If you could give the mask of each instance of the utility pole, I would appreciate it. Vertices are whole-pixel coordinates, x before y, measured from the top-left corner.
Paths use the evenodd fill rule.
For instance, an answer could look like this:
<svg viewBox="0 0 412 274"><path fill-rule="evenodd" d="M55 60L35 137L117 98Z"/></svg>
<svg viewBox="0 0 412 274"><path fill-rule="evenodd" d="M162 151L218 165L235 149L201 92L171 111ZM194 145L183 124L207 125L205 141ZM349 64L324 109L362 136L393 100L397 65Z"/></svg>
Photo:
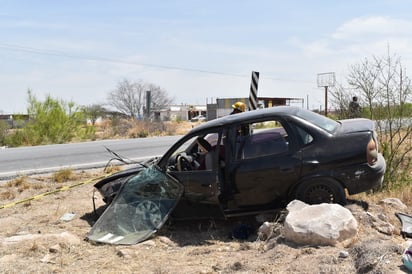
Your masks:
<svg viewBox="0 0 412 274"><path fill-rule="evenodd" d="M150 113L151 109L150 111L151 101L151 91L146 91L146 111L145 116L146 114L145 119L148 120L149 120L150 117Z"/></svg>

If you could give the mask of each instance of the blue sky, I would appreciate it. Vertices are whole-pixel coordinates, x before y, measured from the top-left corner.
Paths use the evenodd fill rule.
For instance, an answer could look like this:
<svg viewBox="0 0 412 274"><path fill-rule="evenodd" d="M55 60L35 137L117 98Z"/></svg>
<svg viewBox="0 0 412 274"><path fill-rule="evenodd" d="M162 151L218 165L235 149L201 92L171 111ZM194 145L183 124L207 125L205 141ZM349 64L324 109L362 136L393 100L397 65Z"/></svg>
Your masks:
<svg viewBox="0 0 412 274"><path fill-rule="evenodd" d="M218 1L177 0L161 1L80 1L76 0L46 1L0 0L0 113L25 113L27 105L27 90L31 89L40 101L47 95L84 105L107 102L107 95L123 79L134 81L141 80L155 84L166 90L176 104L203 104L213 102L216 98L237 97L249 97L251 71L260 71L258 95L268 97L289 97L309 99L310 108L323 106L324 89L316 86L317 73L334 72L338 81L344 83L350 66L374 55L383 57L388 51L399 56L408 73L412 65L412 1L405 0L279 1L222 0Z"/></svg>

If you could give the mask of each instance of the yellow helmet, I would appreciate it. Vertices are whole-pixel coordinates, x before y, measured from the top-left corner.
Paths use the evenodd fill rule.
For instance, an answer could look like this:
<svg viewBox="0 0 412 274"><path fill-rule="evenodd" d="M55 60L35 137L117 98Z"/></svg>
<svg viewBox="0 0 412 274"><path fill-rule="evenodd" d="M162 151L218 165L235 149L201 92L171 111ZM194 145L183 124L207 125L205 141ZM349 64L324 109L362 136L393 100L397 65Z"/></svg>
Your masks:
<svg viewBox="0 0 412 274"><path fill-rule="evenodd" d="M242 102L239 101L234 104L232 106L233 109L236 109L242 112L244 112L246 108L246 105Z"/></svg>

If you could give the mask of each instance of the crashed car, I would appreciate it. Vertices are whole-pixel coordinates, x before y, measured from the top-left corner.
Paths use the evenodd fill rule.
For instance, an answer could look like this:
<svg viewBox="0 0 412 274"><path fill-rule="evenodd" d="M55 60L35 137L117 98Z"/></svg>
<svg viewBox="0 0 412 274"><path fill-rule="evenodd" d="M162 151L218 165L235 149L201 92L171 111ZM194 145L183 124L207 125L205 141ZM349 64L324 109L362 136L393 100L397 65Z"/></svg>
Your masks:
<svg viewBox="0 0 412 274"><path fill-rule="evenodd" d="M227 116L204 123L194 128L179 140L161 157L116 173L96 183L95 187L102 195L107 207L87 235L89 241L114 244L134 244L145 240L159 230L168 219L195 218L205 217L212 218L257 214L281 208L295 198L310 204L323 203L346 204L346 193L353 194L364 192L379 187L383 180L386 165L384 159L378 150L378 138L373 121L361 118L336 121L299 107L283 106L256 110Z"/></svg>

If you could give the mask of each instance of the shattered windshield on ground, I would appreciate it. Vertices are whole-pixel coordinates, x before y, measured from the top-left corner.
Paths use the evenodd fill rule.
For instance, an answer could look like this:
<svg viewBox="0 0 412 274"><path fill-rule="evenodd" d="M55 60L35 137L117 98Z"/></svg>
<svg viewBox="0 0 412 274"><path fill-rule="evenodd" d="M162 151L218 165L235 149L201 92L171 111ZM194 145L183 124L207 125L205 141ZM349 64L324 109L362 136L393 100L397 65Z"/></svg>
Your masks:
<svg viewBox="0 0 412 274"><path fill-rule="evenodd" d="M95 242L114 244L134 244L145 240L158 230L166 220L169 214L177 203L183 191L183 186L162 172L154 165L143 170L135 176L129 179L117 196L94 225L86 238Z"/></svg>

